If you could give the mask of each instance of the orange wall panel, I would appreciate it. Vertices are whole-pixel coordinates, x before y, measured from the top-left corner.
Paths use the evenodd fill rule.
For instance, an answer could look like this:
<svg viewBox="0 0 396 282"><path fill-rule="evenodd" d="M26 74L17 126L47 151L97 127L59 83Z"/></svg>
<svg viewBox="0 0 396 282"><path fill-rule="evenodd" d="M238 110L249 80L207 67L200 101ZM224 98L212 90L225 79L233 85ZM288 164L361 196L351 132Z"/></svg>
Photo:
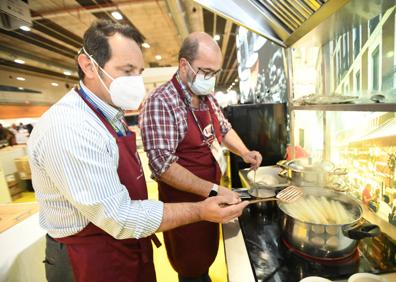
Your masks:
<svg viewBox="0 0 396 282"><path fill-rule="evenodd" d="M44 112L48 110L50 106L36 105L0 105L0 119L26 118L36 118L41 116Z"/></svg>

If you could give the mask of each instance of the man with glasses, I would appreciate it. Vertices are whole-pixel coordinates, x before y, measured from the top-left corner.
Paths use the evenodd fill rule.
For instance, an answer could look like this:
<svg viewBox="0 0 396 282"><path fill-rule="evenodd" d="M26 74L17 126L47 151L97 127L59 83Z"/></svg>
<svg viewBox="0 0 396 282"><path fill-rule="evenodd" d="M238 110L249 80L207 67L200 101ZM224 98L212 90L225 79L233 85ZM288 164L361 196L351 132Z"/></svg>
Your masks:
<svg viewBox="0 0 396 282"><path fill-rule="evenodd" d="M143 143L148 156L150 168L159 185L159 199L167 203L180 202L197 202L214 195L229 195L238 200L238 195L227 188L219 186L221 175L225 172L226 164L220 144L224 145L232 152L240 156L255 169L260 165L262 158L259 152L249 151L223 115L212 93L214 89L217 74L221 71L222 59L221 51L216 42L206 33L198 32L191 34L185 39L179 52L179 66L178 70L171 80L158 88L147 98L140 116L140 125ZM164 239L169 259L173 267L178 273L180 281L211 281L208 272L210 266L213 262L217 254L219 239L219 225L208 222L203 221L164 232Z"/></svg>

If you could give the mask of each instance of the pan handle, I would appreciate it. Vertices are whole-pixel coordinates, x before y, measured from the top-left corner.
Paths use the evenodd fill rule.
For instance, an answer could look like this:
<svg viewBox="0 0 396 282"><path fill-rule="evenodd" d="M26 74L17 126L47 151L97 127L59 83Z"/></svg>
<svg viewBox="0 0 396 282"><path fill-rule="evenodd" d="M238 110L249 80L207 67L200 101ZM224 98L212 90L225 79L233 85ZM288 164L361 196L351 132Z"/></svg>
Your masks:
<svg viewBox="0 0 396 282"><path fill-rule="evenodd" d="M252 197L250 194L249 195L248 188L233 188L232 191L233 191L239 194L239 195L242 200L245 199L252 199Z"/></svg>
<svg viewBox="0 0 396 282"><path fill-rule="evenodd" d="M343 234L349 238L351 239L358 240L365 238L378 236L381 232L381 231L378 225L370 224L362 224L360 225L350 226L346 226L346 228L343 227Z"/></svg>

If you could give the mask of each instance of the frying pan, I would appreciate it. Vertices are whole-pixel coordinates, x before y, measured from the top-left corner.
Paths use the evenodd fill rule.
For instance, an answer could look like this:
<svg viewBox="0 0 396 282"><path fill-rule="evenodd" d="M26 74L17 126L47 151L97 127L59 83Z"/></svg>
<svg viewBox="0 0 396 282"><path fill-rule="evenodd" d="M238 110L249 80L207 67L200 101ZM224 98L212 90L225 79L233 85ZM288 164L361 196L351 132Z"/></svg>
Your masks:
<svg viewBox="0 0 396 282"><path fill-rule="evenodd" d="M275 190L271 189L262 188L255 186L255 187L248 189L250 188L243 188L233 189L233 191L238 193L240 196L242 200L250 200L257 199L270 198L275 196L276 195ZM251 207L253 211L266 211L275 207L276 207L276 202L274 201L270 201L266 202L263 202L252 204Z"/></svg>

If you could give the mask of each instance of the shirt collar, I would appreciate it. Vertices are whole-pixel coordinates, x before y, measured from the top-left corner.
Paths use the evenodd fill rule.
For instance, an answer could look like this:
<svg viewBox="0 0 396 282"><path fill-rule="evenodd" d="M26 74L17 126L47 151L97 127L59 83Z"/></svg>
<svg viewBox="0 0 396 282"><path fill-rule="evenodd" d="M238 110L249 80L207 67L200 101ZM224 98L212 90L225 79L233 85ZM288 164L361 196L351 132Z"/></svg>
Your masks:
<svg viewBox="0 0 396 282"><path fill-rule="evenodd" d="M86 94L104 114L106 119L110 121L119 121L124 116L124 112L123 111L112 106L102 100L87 88L81 80L80 81L80 85L83 90Z"/></svg>

